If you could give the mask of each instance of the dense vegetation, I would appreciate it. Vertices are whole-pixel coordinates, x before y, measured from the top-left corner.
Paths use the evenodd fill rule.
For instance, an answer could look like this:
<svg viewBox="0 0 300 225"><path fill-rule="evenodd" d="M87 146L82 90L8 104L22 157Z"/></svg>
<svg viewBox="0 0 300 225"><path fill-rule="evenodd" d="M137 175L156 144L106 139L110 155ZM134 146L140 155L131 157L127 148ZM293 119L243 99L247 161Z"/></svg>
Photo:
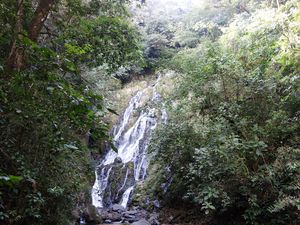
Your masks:
<svg viewBox="0 0 300 225"><path fill-rule="evenodd" d="M106 64L106 76L121 66L130 66L140 60L140 54L137 33L128 21L128 14L124 1L102 0L83 1L79 0L42 0L38 1L22 0L17 1L0 0L0 70L1 74L0 91L0 224L69 224L74 219L71 215L71 210L89 200L89 194L93 173L91 169L90 154L86 146L101 150L104 141L109 141L108 134L108 126L103 120L103 116L110 110L106 105L101 93L95 94L93 90L95 84L84 78L81 72L83 68ZM89 130L93 137L88 137Z"/></svg>
<svg viewBox="0 0 300 225"><path fill-rule="evenodd" d="M300 224L300 110L300 82L299 78L300 66L299 38L300 34L300 6L298 1L287 1L283 4L275 7L263 2L261 4L248 2L247 11L227 14L225 9L212 7L213 11L219 10L223 12L220 18L224 23L215 24L211 28L217 32L200 32L201 37L197 39L198 44L180 50L167 66L176 70L181 74L174 82L178 84L169 99L169 125L161 126L151 143L151 150L156 152L155 178L149 182L149 190L161 197L167 205L173 206L174 201L198 207L211 219L208 223L227 224ZM195 27L206 26L211 12L208 7L206 17L198 18L196 25L190 16L187 20ZM168 189L166 193L162 191L167 185Z"/></svg>
<svg viewBox="0 0 300 225"><path fill-rule="evenodd" d="M105 145L110 142L109 129L105 116L109 113L115 113L105 99L111 89L118 88L134 74L164 69L176 71L177 77L167 77L170 87L160 90L168 110L168 123L158 127L151 141L150 150L154 155L146 188L147 195L158 197L164 206L171 208L176 205L185 209L196 209L201 224L288 224L295 225L300 224L300 61L300 6L297 0L264 1L260 0L230 0L186 1L187 5L172 1L148 0L141 8L140 1L118 0L0 0L0 224L32 225L39 224L71 224L75 220L74 216L89 200L93 169L92 154L101 154Z"/></svg>

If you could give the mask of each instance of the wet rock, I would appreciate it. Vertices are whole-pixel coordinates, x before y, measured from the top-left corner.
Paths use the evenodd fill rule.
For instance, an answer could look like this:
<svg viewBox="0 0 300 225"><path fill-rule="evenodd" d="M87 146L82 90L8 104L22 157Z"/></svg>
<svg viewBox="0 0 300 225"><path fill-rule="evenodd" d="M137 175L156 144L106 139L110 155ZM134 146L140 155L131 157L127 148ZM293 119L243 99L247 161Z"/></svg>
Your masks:
<svg viewBox="0 0 300 225"><path fill-rule="evenodd" d="M137 217L135 215L125 214L122 216L126 219L128 219L132 220L133 219L135 221L139 220L135 218Z"/></svg>
<svg viewBox="0 0 300 225"><path fill-rule="evenodd" d="M102 219L100 215L98 213L96 208L92 205L88 205L84 211L82 215L82 217L86 222L88 224L97 224L102 223Z"/></svg>
<svg viewBox="0 0 300 225"><path fill-rule="evenodd" d="M126 218L133 219L131 218L136 218L136 216L134 215L124 214L123 217Z"/></svg>
<svg viewBox="0 0 300 225"><path fill-rule="evenodd" d="M124 214L131 215L135 215L139 212L136 210L132 210L124 212Z"/></svg>
<svg viewBox="0 0 300 225"><path fill-rule="evenodd" d="M112 211L117 212L124 212L125 210L126 209L122 206L117 204L114 204L112 207Z"/></svg>
<svg viewBox="0 0 300 225"><path fill-rule="evenodd" d="M160 225L159 221L158 218L159 220L159 215L156 213L154 213L150 215L149 221L151 224L152 225Z"/></svg>
<svg viewBox="0 0 300 225"><path fill-rule="evenodd" d="M135 217L131 218L124 218L124 222L131 223L129 224L139 221L139 219Z"/></svg>
<svg viewBox="0 0 300 225"><path fill-rule="evenodd" d="M116 157L115 161L114 159L114 164L118 164L122 163L122 159L120 157Z"/></svg>
<svg viewBox="0 0 300 225"><path fill-rule="evenodd" d="M113 222L117 221L121 221L122 219L122 215L120 213L116 212L108 212L102 215L102 216L104 220L109 220Z"/></svg>
<svg viewBox="0 0 300 225"><path fill-rule="evenodd" d="M154 200L156 201L153 201L153 204L155 208L159 209L160 207L160 202L158 200Z"/></svg>
<svg viewBox="0 0 300 225"><path fill-rule="evenodd" d="M140 213L136 210L130 210L132 211L127 211L123 212L123 220L127 222L132 223L138 221L140 218L140 216L136 214Z"/></svg>
<svg viewBox="0 0 300 225"><path fill-rule="evenodd" d="M143 219L140 220L131 224L132 225L151 225L147 220Z"/></svg>

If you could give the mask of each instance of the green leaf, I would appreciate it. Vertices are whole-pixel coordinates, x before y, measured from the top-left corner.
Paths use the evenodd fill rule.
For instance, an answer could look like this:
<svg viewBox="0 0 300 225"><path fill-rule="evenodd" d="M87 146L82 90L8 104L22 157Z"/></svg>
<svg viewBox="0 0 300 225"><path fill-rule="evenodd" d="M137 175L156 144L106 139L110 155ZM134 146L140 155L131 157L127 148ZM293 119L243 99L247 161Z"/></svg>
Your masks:
<svg viewBox="0 0 300 225"><path fill-rule="evenodd" d="M12 187L20 182L23 178L24 177L11 175L9 176L0 176L0 187L1 185L3 186L7 186L12 188Z"/></svg>
<svg viewBox="0 0 300 225"><path fill-rule="evenodd" d="M65 61L64 65L64 69L71 72L76 72L77 71L77 67L76 66L73 62L69 61Z"/></svg>

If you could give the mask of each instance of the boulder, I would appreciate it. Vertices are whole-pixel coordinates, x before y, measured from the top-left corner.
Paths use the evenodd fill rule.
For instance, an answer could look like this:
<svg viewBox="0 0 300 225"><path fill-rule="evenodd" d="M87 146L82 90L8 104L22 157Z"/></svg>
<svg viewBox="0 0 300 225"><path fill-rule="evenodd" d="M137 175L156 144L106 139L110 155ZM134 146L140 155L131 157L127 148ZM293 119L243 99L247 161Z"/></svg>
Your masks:
<svg viewBox="0 0 300 225"><path fill-rule="evenodd" d="M122 206L117 204L114 204L112 207L112 211L117 212L124 212L125 210L126 209Z"/></svg>
<svg viewBox="0 0 300 225"><path fill-rule="evenodd" d="M118 164L122 163L122 159L120 157L116 157L114 161L114 164Z"/></svg>
<svg viewBox="0 0 300 225"><path fill-rule="evenodd" d="M100 215L98 213L96 208L92 205L88 205L84 211L83 213L83 217L87 223L88 224L98 224L102 223L102 219Z"/></svg>
<svg viewBox="0 0 300 225"><path fill-rule="evenodd" d="M125 217L124 215L123 220L124 221L129 223L133 223L140 220L141 219L135 216L131 216Z"/></svg>
<svg viewBox="0 0 300 225"><path fill-rule="evenodd" d="M126 214L123 214L123 217L126 218L131 218L129 219L134 218L137 216L128 214L124 213Z"/></svg>
<svg viewBox="0 0 300 225"><path fill-rule="evenodd" d="M161 207L160 204L159 200L154 200L153 203L154 207L158 209Z"/></svg>
<svg viewBox="0 0 300 225"><path fill-rule="evenodd" d="M125 221L131 223L138 221L142 218L144 218L147 216L145 215L144 215L142 211L138 210L136 210L136 207L135 209L123 212L123 215L122 213L124 220Z"/></svg>
<svg viewBox="0 0 300 225"><path fill-rule="evenodd" d="M159 220L159 215L156 213L152 213L154 214L150 214L149 223L150 221L151 225L160 225L159 221L158 218Z"/></svg>
<svg viewBox="0 0 300 225"><path fill-rule="evenodd" d="M109 213L102 214L103 219L105 220L109 220L113 222L117 221L121 221L122 219L122 215L120 213L116 212L107 212Z"/></svg>
<svg viewBox="0 0 300 225"><path fill-rule="evenodd" d="M131 224L132 225L151 225L147 220L143 219L140 220Z"/></svg>
<svg viewBox="0 0 300 225"><path fill-rule="evenodd" d="M132 210L124 212L124 214L131 215L135 215L139 212L136 210Z"/></svg>

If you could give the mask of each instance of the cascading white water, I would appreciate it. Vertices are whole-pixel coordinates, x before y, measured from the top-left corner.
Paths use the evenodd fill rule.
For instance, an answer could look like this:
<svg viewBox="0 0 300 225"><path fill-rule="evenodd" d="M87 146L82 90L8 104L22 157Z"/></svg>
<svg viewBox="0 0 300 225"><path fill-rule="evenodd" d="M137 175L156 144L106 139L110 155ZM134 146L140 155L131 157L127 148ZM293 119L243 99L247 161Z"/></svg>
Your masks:
<svg viewBox="0 0 300 225"><path fill-rule="evenodd" d="M99 180L99 177L96 169L95 174L95 182L92 191L92 202L95 207L103 208L103 199L100 197L107 186L108 179L110 172L112 168L109 168L106 172L104 167L101 171L101 176ZM99 182L97 181L101 180L101 182Z"/></svg>
<svg viewBox="0 0 300 225"><path fill-rule="evenodd" d="M99 193L101 189L100 190L99 182L97 182L98 180L98 175L96 170L95 173L95 181L94 185L92 189L92 202L95 207L99 207L99 208L103 207L102 200L103 199L99 198L100 193Z"/></svg>
<svg viewBox="0 0 300 225"><path fill-rule="evenodd" d="M128 123L130 117L132 113L139 105L140 100L144 93L144 91L139 91L130 101L127 108L126 109L123 115L122 122L120 127L116 126L115 125L114 132L114 140L117 142L120 138L122 134L123 133L125 128Z"/></svg>
<svg viewBox="0 0 300 225"><path fill-rule="evenodd" d="M132 186L128 188L124 193L122 197L122 200L120 205L124 207L125 209L127 206L127 204L129 200L130 196L131 193L134 187L135 186Z"/></svg>
<svg viewBox="0 0 300 225"><path fill-rule="evenodd" d="M92 193L92 197L93 205L102 209L105 205L105 194L109 196L109 201L106 205L113 203L117 203L126 208L127 204L134 189L134 185L137 181L145 179L147 172L148 165L147 148L150 138L152 130L156 128L158 120L155 112L159 109L151 108L143 109L134 124L129 128L129 122L132 118L134 113L140 106L142 97L146 94L146 90L137 91L136 95L132 97L118 124L115 126L113 131L115 146L118 150L118 152L116 152L112 149L108 152L103 160L96 169L96 178ZM119 182L119 185L114 194L113 185L109 185L110 174L119 171L123 171L124 168L125 173ZM152 86L153 92L151 101L157 103L161 102L161 97L159 93L157 93L156 88L160 80L160 75L156 83ZM167 117L166 109L163 109L160 114L162 123L166 123ZM118 198L121 193L122 195L121 199Z"/></svg>

